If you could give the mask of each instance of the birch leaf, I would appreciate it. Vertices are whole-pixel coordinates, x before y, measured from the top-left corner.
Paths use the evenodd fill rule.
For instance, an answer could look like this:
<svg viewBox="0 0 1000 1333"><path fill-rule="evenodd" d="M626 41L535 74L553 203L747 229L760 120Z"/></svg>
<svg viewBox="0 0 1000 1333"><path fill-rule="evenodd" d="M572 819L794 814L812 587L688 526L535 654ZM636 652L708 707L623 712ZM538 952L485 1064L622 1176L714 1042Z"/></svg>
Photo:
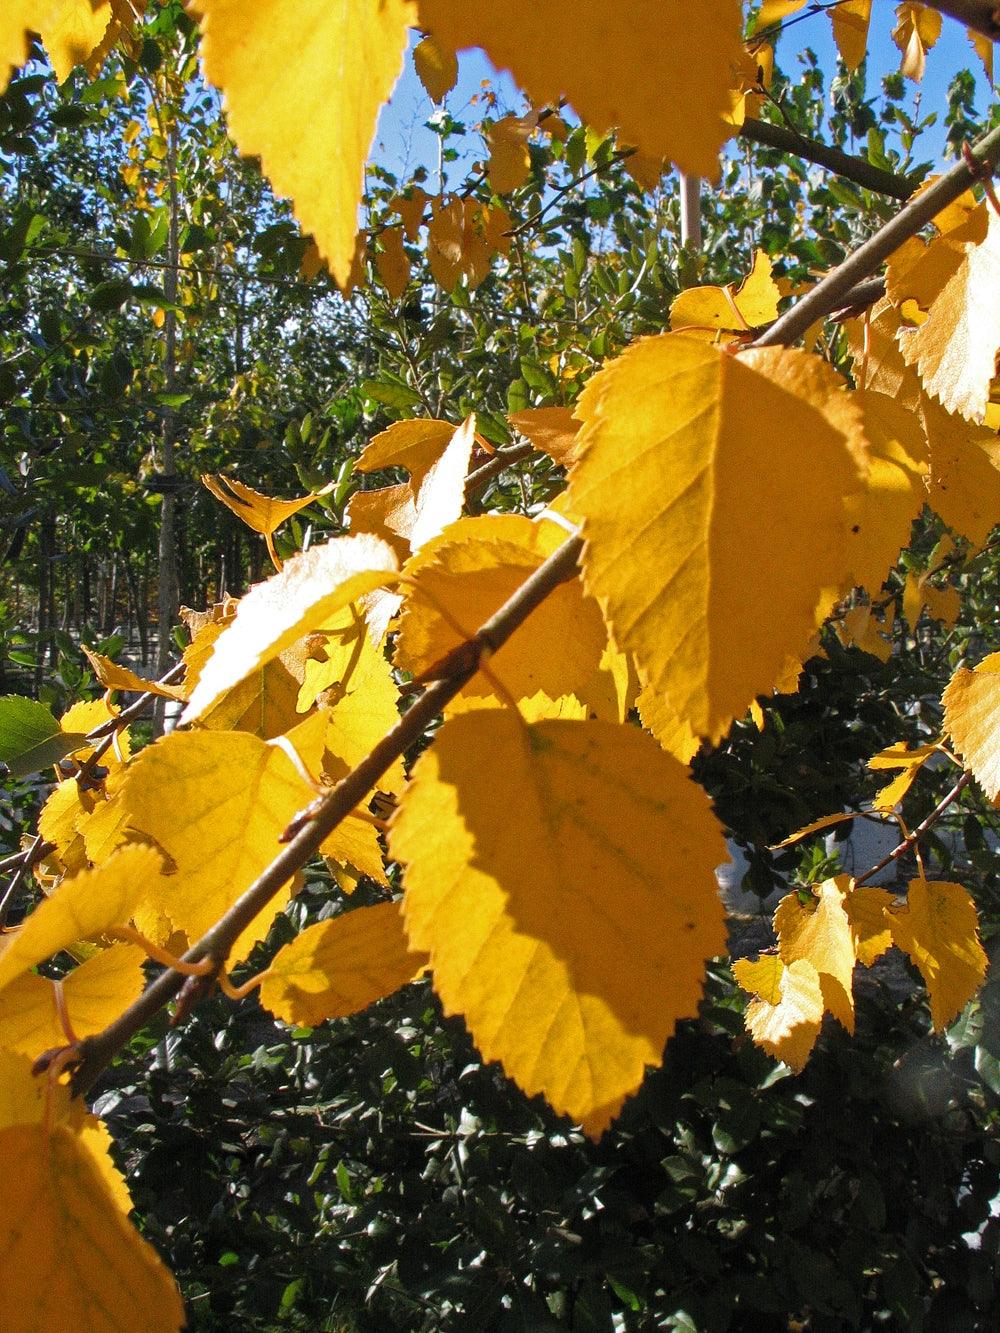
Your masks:
<svg viewBox="0 0 1000 1333"><path fill-rule="evenodd" d="M829 11L832 25L834 39L846 67L852 72L860 65L866 54L872 0L846 0Z"/></svg>
<svg viewBox="0 0 1000 1333"><path fill-rule="evenodd" d="M897 8L897 26L893 32L893 39L902 56L900 71L904 76L918 82L923 79L926 65L926 54L938 40L942 26L942 18L940 12L930 6L919 3L900 3Z"/></svg>
<svg viewBox="0 0 1000 1333"><path fill-rule="evenodd" d="M852 889L846 896L845 903L857 962L869 967L892 946L892 934L888 911L893 903L893 895L885 889L864 886Z"/></svg>
<svg viewBox="0 0 1000 1333"><path fill-rule="evenodd" d="M752 270L741 285L691 287L684 290L674 299L670 309L671 329L694 332L696 337L700 330L712 338L712 330L734 334L747 332L755 327L772 323L777 317L781 294L773 276L773 267L769 258L762 250L756 250Z"/></svg>
<svg viewBox="0 0 1000 1333"><path fill-rule="evenodd" d="M264 495L234 478L217 474L206 473L201 476L201 482L209 492L254 531L262 535L270 536L288 519L312 503L321 492L288 500L282 500Z"/></svg>
<svg viewBox="0 0 1000 1333"><path fill-rule="evenodd" d="M0 956L0 990L22 973L79 940L99 936L111 926L127 924L139 903L155 889L162 872L162 858L156 850L142 845L119 849L98 869L86 870L63 882L36 907Z"/></svg>
<svg viewBox="0 0 1000 1333"><path fill-rule="evenodd" d="M455 86L458 76L458 62L454 51L443 49L430 37L425 37L414 48L412 58L417 75L431 99L437 103L442 103L447 95Z"/></svg>
<svg viewBox="0 0 1000 1333"><path fill-rule="evenodd" d="M930 471L928 489L928 503L954 531L968 538L975 548L983 545L1000 517L1000 439L986 428L973 425L956 416L925 396L922 403L922 416L929 446Z"/></svg>
<svg viewBox="0 0 1000 1333"><path fill-rule="evenodd" d="M848 876L838 876L815 887L812 899L803 905L797 893L789 893L780 902L774 915L774 927L778 937L779 955L787 965L806 958L819 975L824 1004L849 1032L854 1032L853 971L856 959L850 925L845 906L845 897L850 882Z"/></svg>
<svg viewBox="0 0 1000 1333"><path fill-rule="evenodd" d="M355 471L369 473L390 467L403 467L409 472L414 487L418 489L428 472L440 458L455 432L455 425L444 420L422 418L396 422L374 437L360 455L355 465Z"/></svg>
<svg viewBox="0 0 1000 1333"><path fill-rule="evenodd" d="M943 694L944 728L965 764L973 773L988 799L995 804L1000 796L1000 653L992 653L985 658L972 670L961 667L956 670Z"/></svg>
<svg viewBox="0 0 1000 1333"><path fill-rule="evenodd" d="M308 927L279 950L265 974L260 990L261 1004L286 1023L310 1025L360 1012L377 1000L392 994L417 976L426 962L426 956L410 951L404 933L398 902L386 902L348 912Z"/></svg>
<svg viewBox="0 0 1000 1333"><path fill-rule="evenodd" d="M513 428L528 439L535 448L545 453L561 466L567 467L575 460L577 437L581 426L570 408L549 407L528 409L508 416L508 420Z"/></svg>
<svg viewBox="0 0 1000 1333"><path fill-rule="evenodd" d="M403 227L385 228L380 237L380 248L375 257L376 269L389 295L397 301L401 298L406 289L411 274L411 264L403 242Z"/></svg>
<svg viewBox="0 0 1000 1333"><path fill-rule="evenodd" d="M108 658L82 645L81 650L89 662L99 683L107 690L148 693L167 698L180 699L186 694L183 686L162 685L155 681L145 680L130 669L117 664Z"/></svg>
<svg viewBox="0 0 1000 1333"><path fill-rule="evenodd" d="M181 721L188 723L195 721L230 689L257 668L271 660L366 592L396 583L397 558L385 542L366 534L332 539L291 558L280 573L252 588L240 601L233 622L225 627L213 644L211 655L203 666Z"/></svg>
<svg viewBox="0 0 1000 1333"><path fill-rule="evenodd" d="M803 352L773 349L735 355L674 333L640 340L590 380L575 410L584 422L570 484L571 504L584 516L584 573L587 590L604 605L617 643L635 657L640 673L696 735L717 741L757 695L770 692L790 656L801 661L811 638L835 602L851 565L848 501L861 492L866 469L860 412L841 391L841 381L827 365ZM777 599L784 610L779 620L772 613Z"/></svg>
<svg viewBox="0 0 1000 1333"><path fill-rule="evenodd" d="M603 722L545 721L529 727L507 710L485 710L449 719L418 763L390 830L390 853L405 865L404 919L412 948L427 952L446 1014L462 1013L485 1060L497 1060L527 1094L542 1092L557 1111L572 1116L595 1138L605 1130L627 1096L639 1088L645 1065L658 1065L677 1019L697 1012L707 959L724 948L725 929L713 871L726 855L721 831L704 794L688 778L687 771L636 728Z"/></svg>
<svg viewBox="0 0 1000 1333"><path fill-rule="evenodd" d="M939 1032L952 1021L981 986L985 978L987 959L979 940L977 911L969 893L957 883L917 879L910 882L905 906L895 907L889 913L893 942L909 956L920 972L927 987L933 1028Z"/></svg>
<svg viewBox="0 0 1000 1333"><path fill-rule="evenodd" d="M202 31L201 54L206 78L223 92L230 132L243 155L259 157L276 193L290 197L303 230L311 234L341 288L348 287L353 262L364 167L375 132L377 115L402 70L408 27L415 19L414 7L405 0L333 0L198 0L196 12Z"/></svg>
<svg viewBox="0 0 1000 1333"><path fill-rule="evenodd" d="M787 966L775 955L767 955L754 962L745 959L734 962L733 973L739 985L753 995L746 1009L745 1023L755 1043L798 1073L804 1068L821 1028L824 1006L819 976L809 960L800 959Z"/></svg>
<svg viewBox="0 0 1000 1333"><path fill-rule="evenodd" d="M743 64L741 8L737 0L703 0L694 8L684 0L623 0L612 9L600 0L584 0L570 12L556 0L419 0L420 26L453 51L480 45L498 69L510 72L536 106L557 102L564 93L582 120L600 134L617 127L622 140L656 158L668 157L687 173L718 179L718 154L729 133L724 117L729 109L732 72Z"/></svg>
<svg viewBox="0 0 1000 1333"><path fill-rule="evenodd" d="M924 764L941 749L936 742L910 749L905 742L898 742L878 753L868 761L868 767L875 771L900 769L899 775L877 793L873 805L874 810L891 811L904 799Z"/></svg>
<svg viewBox="0 0 1000 1333"><path fill-rule="evenodd" d="M488 166L489 183L496 194L505 194L520 188L528 178L530 171L530 156L526 142L536 127L531 120L511 115L501 118L485 133L490 152Z"/></svg>

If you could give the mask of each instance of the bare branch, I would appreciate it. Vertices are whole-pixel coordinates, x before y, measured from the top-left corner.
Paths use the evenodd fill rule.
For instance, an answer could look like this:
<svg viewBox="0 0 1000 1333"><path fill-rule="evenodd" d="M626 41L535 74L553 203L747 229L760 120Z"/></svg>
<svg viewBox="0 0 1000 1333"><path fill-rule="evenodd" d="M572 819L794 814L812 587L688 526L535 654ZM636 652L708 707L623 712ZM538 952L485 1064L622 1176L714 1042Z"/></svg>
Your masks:
<svg viewBox="0 0 1000 1333"><path fill-rule="evenodd" d="M761 146L772 148L823 166L838 175L875 192L902 200L909 199L916 186L906 177L878 168L863 158L849 155L840 149L803 136L781 125L748 117L740 128L739 137Z"/></svg>

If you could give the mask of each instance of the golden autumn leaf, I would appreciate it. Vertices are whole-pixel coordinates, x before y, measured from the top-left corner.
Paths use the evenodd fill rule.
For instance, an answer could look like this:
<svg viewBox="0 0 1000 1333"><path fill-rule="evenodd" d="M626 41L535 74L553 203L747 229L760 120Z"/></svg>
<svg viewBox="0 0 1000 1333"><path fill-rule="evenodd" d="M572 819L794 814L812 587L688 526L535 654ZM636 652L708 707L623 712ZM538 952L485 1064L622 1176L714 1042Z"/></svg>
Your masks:
<svg viewBox="0 0 1000 1333"><path fill-rule="evenodd" d="M419 185L412 185L406 195L398 195L393 198L393 205L402 221L407 240L413 242L417 240L424 218L425 205L430 197Z"/></svg>
<svg viewBox="0 0 1000 1333"><path fill-rule="evenodd" d="M1000 517L1000 439L988 429L974 425L947 411L936 402L924 396L921 413L929 448L930 471L927 502L954 531L968 538L975 548L983 545Z"/></svg>
<svg viewBox="0 0 1000 1333"><path fill-rule="evenodd" d="M278 951L264 976L259 992L262 1005L286 1023L315 1025L326 1020L356 1014L414 979L426 963L426 956L409 950L397 902L386 902L342 914L309 927Z"/></svg>
<svg viewBox="0 0 1000 1333"><path fill-rule="evenodd" d="M116 851L97 869L84 871L64 881L35 908L0 956L0 990L24 972L79 940L99 936L110 927L127 923L140 902L155 891L162 873L162 858L154 848L132 845Z"/></svg>
<svg viewBox="0 0 1000 1333"><path fill-rule="evenodd" d="M875 771L890 770L901 770L896 778L878 792L873 803L874 810L890 811L903 800L925 763L936 753L940 752L940 744L932 743L911 748L904 742L898 742L879 752L868 761L868 767Z"/></svg>
<svg viewBox="0 0 1000 1333"><path fill-rule="evenodd" d="M30 33L39 30L44 24L48 11L55 7L59 0L7 0L0 21L0 94L5 90L11 74L27 60L30 47Z"/></svg>
<svg viewBox="0 0 1000 1333"><path fill-rule="evenodd" d="M778 938L778 949L781 959L788 965L803 959L809 961L818 973L825 1006L851 1034L855 1027L852 979L856 956L845 901L851 882L848 876L841 875L815 886L809 900L803 904L798 893L789 893L779 903L774 916L774 928Z"/></svg>
<svg viewBox="0 0 1000 1333"><path fill-rule="evenodd" d="M177 870L160 881L157 905L194 943L235 903L282 849L278 839L294 815L315 798L315 789L306 781L282 745L245 733L173 732L145 749L132 764L121 799L132 825L155 840L171 858ZM325 714L314 714L298 727L287 740L311 775L319 772L327 721ZM232 952L233 961L243 958L266 932L291 895L287 884L241 935Z"/></svg>
<svg viewBox="0 0 1000 1333"><path fill-rule="evenodd" d="M462 1013L485 1060L497 1060L527 1094L542 1092L557 1111L571 1116L597 1138L642 1080L645 1065L658 1065L677 1019L697 1012L707 959L724 948L725 928L713 871L726 857L724 841L707 799L681 766L635 727L603 722L545 721L528 727L508 710L484 710L449 719L419 761L390 828L390 853L404 864L404 917L411 946L430 955L434 984L447 1013Z"/></svg>
<svg viewBox="0 0 1000 1333"><path fill-rule="evenodd" d="M530 173L530 156L527 146L527 140L536 128L532 119L510 115L500 119L487 131L486 138L489 149L488 178L494 193L503 194L516 190L525 183Z"/></svg>
<svg viewBox="0 0 1000 1333"><path fill-rule="evenodd" d="M733 69L742 65L742 15L739 0L703 0L694 8L684 0L622 0L611 9L599 0L583 0L570 11L557 0L419 0L419 23L442 45L457 50L480 45L498 69L510 71L536 107L555 102L564 94L584 122L600 134L617 127L622 141L635 145L652 157L668 157L688 174L719 178L718 154L730 131L725 122Z"/></svg>
<svg viewBox="0 0 1000 1333"><path fill-rule="evenodd" d="M508 420L513 428L528 439L535 448L545 453L561 466L569 466L575 458L577 438L581 423L575 417L571 408L555 407L530 408L509 415Z"/></svg>
<svg viewBox="0 0 1000 1333"><path fill-rule="evenodd" d="M893 400L899 408L915 413L922 397L919 377L914 369L905 363L896 337L903 326L899 310L887 297L872 308L868 318L853 319L845 322L848 344L853 363L854 378L860 390L869 390Z"/></svg>
<svg viewBox="0 0 1000 1333"><path fill-rule="evenodd" d="M474 290L488 275L493 257L498 254L505 255L509 249L509 239L505 234L511 227L510 218L502 208L488 206L470 198L441 196L435 201L428 229L427 260L435 281L446 291L451 292L464 276L470 291Z"/></svg>
<svg viewBox="0 0 1000 1333"><path fill-rule="evenodd" d="M341 288L348 287L356 251L357 215L362 195L364 166L374 135L378 113L402 70L409 23L415 22L415 9L407 0L334 0L198 0L196 12L202 32L201 53L206 78L223 92L229 129L242 154L258 157L277 194L289 196L304 230L311 234Z"/></svg>
<svg viewBox="0 0 1000 1333"><path fill-rule="evenodd" d="M100 951L56 982L30 972L20 975L0 993L0 1028L4 1047L36 1058L45 1051L100 1032L138 997L145 984L141 966L147 956L137 946L121 944ZM65 1015L65 1026L60 1015L60 1008Z"/></svg>
<svg viewBox="0 0 1000 1333"><path fill-rule="evenodd" d="M376 269L388 293L393 299L398 301L405 291L410 278L411 264L403 243L403 227L399 226L384 229L380 237L380 247L375 257Z"/></svg>
<svg viewBox="0 0 1000 1333"><path fill-rule="evenodd" d="M209 492L254 531L267 537L271 536L281 524L315 500L323 491L287 500L266 496L232 477L216 474L205 473L199 478Z"/></svg>
<svg viewBox="0 0 1000 1333"><path fill-rule="evenodd" d="M111 0L38 0L35 4L26 7L31 13L31 18L27 25L38 31L59 82L68 78L74 67L84 63L102 42L112 17ZM15 17L23 7L15 0Z"/></svg>
<svg viewBox="0 0 1000 1333"><path fill-rule="evenodd" d="M851 889L846 895L845 904L857 961L864 966L870 966L890 948L893 940L888 912L893 903L893 895L885 889L863 886Z"/></svg>
<svg viewBox="0 0 1000 1333"><path fill-rule="evenodd" d="M432 418L428 419L419 418L396 422L374 437L362 452L355 465L356 471L369 473L390 467L403 467L410 473L412 483L417 489L432 467L437 463L454 434L456 427L453 423Z"/></svg>
<svg viewBox="0 0 1000 1333"><path fill-rule="evenodd" d="M956 670L943 694L944 728L965 764L973 773L988 799L995 804L1000 796L1000 653L992 653L982 660L971 670L961 667Z"/></svg>
<svg viewBox="0 0 1000 1333"><path fill-rule="evenodd" d="M768 255L757 249L751 271L741 285L691 287L684 290L674 299L670 309L670 325L673 330L703 333L712 338L713 332L745 333L759 326L766 325L777 319L781 293L772 275L773 267Z"/></svg>
<svg viewBox="0 0 1000 1333"><path fill-rule="evenodd" d="M163 685L157 682L143 679L130 669L116 664L108 658L82 645L81 650L89 662L99 682L107 690L115 690L154 694L161 697L179 699L184 697L184 688L179 686Z"/></svg>
<svg viewBox="0 0 1000 1333"><path fill-rule="evenodd" d="M280 573L250 589L239 603L235 617L214 642L181 720L186 724L195 721L237 683L365 593L397 582L397 559L388 544L372 536L361 534L329 540L289 559Z"/></svg>
<svg viewBox="0 0 1000 1333"><path fill-rule="evenodd" d="M894 621L894 606L891 602L882 619L877 617L871 605L858 605L853 607L834 623L835 632L844 647L854 647L873 656L886 663L892 655L892 628Z"/></svg>
<svg viewBox="0 0 1000 1333"><path fill-rule="evenodd" d="M266 740L285 733L301 721L301 710L297 707L298 697L310 663L310 640L306 638L298 641L282 653L258 667L224 694L200 716L199 726L214 730L230 730L247 731Z"/></svg>
<svg viewBox="0 0 1000 1333"><path fill-rule="evenodd" d="M927 987L933 1029L939 1032L953 1020L977 991L985 978L987 959L979 940L977 911L969 893L960 885L951 882L916 879L910 882L905 905L892 908L889 914L893 943L908 954L920 972Z"/></svg>
<svg viewBox="0 0 1000 1333"><path fill-rule="evenodd" d="M832 607L851 568L849 502L861 492L867 468L860 411L842 391L840 379L825 363L802 352L776 348L734 355L676 333L642 339L590 380L575 410L584 422L570 479L571 502L584 518L584 574L587 590L605 606L616 641L635 657L640 673L695 735L717 741L757 695L770 692L790 657L801 660L812 636ZM776 599L784 610L779 621L772 615Z"/></svg>
<svg viewBox="0 0 1000 1333"><path fill-rule="evenodd" d="M821 1028L824 1006L819 976L809 960L799 959L786 966L777 955L765 955L755 961L741 959L733 963L732 970L739 985L753 996L747 1006L745 1023L755 1043L798 1073L804 1068Z"/></svg>
<svg viewBox="0 0 1000 1333"><path fill-rule="evenodd" d="M992 87L994 80L994 44L987 36L973 29L969 28L967 32L968 39L982 63L987 80Z"/></svg>
<svg viewBox="0 0 1000 1333"><path fill-rule="evenodd" d="M0 1264L5 1276L0 1288L0 1326L9 1329L75 1329L95 1333L175 1333L185 1322L184 1308L173 1279L154 1250L127 1221L87 1147L68 1127L19 1124L0 1131L4 1168L0 1176Z"/></svg>
<svg viewBox="0 0 1000 1333"><path fill-rule="evenodd" d="M425 37L417 44L412 53L413 64L417 74L426 91L433 101L441 103L457 82L458 72L458 60L453 50L443 49L430 37Z"/></svg>
<svg viewBox="0 0 1000 1333"><path fill-rule="evenodd" d="M917 328L902 332L899 339L904 359L917 370L927 392L937 398L948 411L981 423L990 399L990 387L996 373L996 361L1000 340L1000 219L986 201L980 205L981 215L971 217L969 225L983 228L984 236L963 243L953 271L930 305L925 319Z"/></svg>
<svg viewBox="0 0 1000 1333"><path fill-rule="evenodd" d="M417 677L424 676L482 625L565 540L566 534L561 526L509 514L462 519L431 542L404 568L407 588L395 651L396 664ZM541 692L552 700L571 694L601 717L619 721L624 716L621 682L607 653L609 636L597 603L585 595L578 579L561 583L534 612L524 631L511 637L488 661L489 676L480 673L464 686L451 708L498 701L490 676L495 676L515 700L529 699Z"/></svg>
<svg viewBox="0 0 1000 1333"><path fill-rule="evenodd" d="M378 538L390 548L399 562L403 563L411 553L410 538L415 519L414 490L409 482L372 490L355 492L348 502L345 512L347 524L352 534L367 534Z"/></svg>
<svg viewBox="0 0 1000 1333"><path fill-rule="evenodd" d="M891 35L902 56L900 73L916 82L923 80L926 64L926 53L933 47L940 36L942 25L941 13L929 5L903 2L897 6L897 26Z"/></svg>
<svg viewBox="0 0 1000 1333"><path fill-rule="evenodd" d="M835 42L842 59L848 70L853 71L861 64L866 52L872 0L846 0L829 10Z"/></svg>

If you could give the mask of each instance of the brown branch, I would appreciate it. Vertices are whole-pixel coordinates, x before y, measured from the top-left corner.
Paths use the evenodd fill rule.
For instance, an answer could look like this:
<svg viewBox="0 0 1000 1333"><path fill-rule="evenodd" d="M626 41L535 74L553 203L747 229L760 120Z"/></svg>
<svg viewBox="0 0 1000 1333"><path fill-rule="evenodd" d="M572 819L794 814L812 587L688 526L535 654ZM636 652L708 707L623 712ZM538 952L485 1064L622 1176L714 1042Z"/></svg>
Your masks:
<svg viewBox="0 0 1000 1333"><path fill-rule="evenodd" d="M994 41L1000 41L1000 3L996 0L924 0L928 5L955 19Z"/></svg>
<svg viewBox="0 0 1000 1333"><path fill-rule="evenodd" d="M0 900L0 932L2 932L15 895L29 869L48 854L52 849L52 844L45 842L39 833L27 848L14 859L18 864Z"/></svg>
<svg viewBox="0 0 1000 1333"><path fill-rule="evenodd" d="M466 482L465 493L467 499L474 498L482 492L491 480L507 468L529 457L536 452L534 445L519 445L498 451L491 459L469 474Z"/></svg>
<svg viewBox="0 0 1000 1333"><path fill-rule="evenodd" d="M454 675L431 686L362 762L311 809L311 816L279 855L216 924L181 959L188 964L208 958L222 964L239 935L290 878L314 856L336 826L362 802L382 774L422 736L427 727L477 670L477 661ZM82 1041L72 1083L74 1094L83 1095L123 1045L179 993L187 978L170 968L159 975L138 1000L100 1034ZM478 631L474 639L491 654L499 648L556 586L574 576L582 549L582 539L573 537L563 544Z"/></svg>
<svg viewBox="0 0 1000 1333"><path fill-rule="evenodd" d="M780 125L747 117L739 131L739 137L753 143L799 157L823 167L870 190L901 200L909 199L916 187L908 178L875 166L863 158L849 155L840 149L806 137Z"/></svg>
<svg viewBox="0 0 1000 1333"><path fill-rule="evenodd" d="M878 863L854 881L856 887L862 885L901 857L918 843L934 824L938 822L948 808L971 781L973 774L965 771L945 796L920 824L903 841Z"/></svg>

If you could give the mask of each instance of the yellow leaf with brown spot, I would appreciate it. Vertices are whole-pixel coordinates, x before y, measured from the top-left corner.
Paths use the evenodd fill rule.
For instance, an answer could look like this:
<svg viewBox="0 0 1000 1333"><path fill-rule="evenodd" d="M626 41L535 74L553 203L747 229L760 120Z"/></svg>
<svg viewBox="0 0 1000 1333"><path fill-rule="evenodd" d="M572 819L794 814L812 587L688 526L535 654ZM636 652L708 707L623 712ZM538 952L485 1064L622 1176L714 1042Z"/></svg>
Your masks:
<svg viewBox="0 0 1000 1333"><path fill-rule="evenodd" d="M978 916L975 905L967 890L957 883L916 879L909 883L906 905L891 908L889 914L893 943L907 953L920 972L927 987L933 1029L939 1032L954 1019L978 990L985 978L987 959L979 939Z"/></svg>
<svg viewBox="0 0 1000 1333"><path fill-rule="evenodd" d="M162 879L157 905L193 943L214 925L281 851L279 837L294 816L314 799L316 792L280 744L266 742L246 732L173 732L147 748L133 761L121 799L133 826L155 840L170 856L177 870ZM309 774L319 774L328 717L317 712L289 734L287 741ZM233 962L243 957L266 934L273 919L289 899L291 887L287 884L242 934L232 953Z"/></svg>
<svg viewBox="0 0 1000 1333"><path fill-rule="evenodd" d="M815 886L809 900L803 903L797 893L789 893L779 903L774 916L780 957L788 965L803 959L811 963L819 975L824 1004L849 1032L854 1032L854 1008L852 980L856 958L850 924L845 906L845 898L851 883L849 876L841 875Z"/></svg>
<svg viewBox="0 0 1000 1333"><path fill-rule="evenodd" d="M725 122L733 70L743 62L741 7L737 0L701 0L694 8L684 0L622 0L611 9L601 0L582 0L570 11L557 0L419 0L419 23L443 46L458 50L479 45L499 70L509 70L536 107L556 103L564 94L584 122L599 133L618 128L622 140L655 157L668 157L686 172L718 179L718 154L730 131Z"/></svg>
<svg viewBox="0 0 1000 1333"><path fill-rule="evenodd" d="M505 194L520 188L530 176L530 156L526 142L534 131L535 125L531 119L511 115L501 118L485 133L489 149L488 176L491 187L498 194Z"/></svg>
<svg viewBox="0 0 1000 1333"><path fill-rule="evenodd" d="M386 902L344 913L309 927L278 951L268 969L259 990L262 1005L285 1023L311 1025L357 1013L412 981L426 964L426 956L410 951L404 932L398 902Z"/></svg>
<svg viewBox="0 0 1000 1333"><path fill-rule="evenodd" d="M234 619L215 640L210 655L201 670L181 721L188 723L196 720L242 679L283 652L366 592L397 582L397 561L391 548L377 538L362 534L331 539L289 559L281 572L252 588L239 603Z"/></svg>
<svg viewBox="0 0 1000 1333"><path fill-rule="evenodd" d="M745 959L734 962L732 971L739 985L753 995L745 1014L745 1023L755 1043L798 1073L804 1068L821 1028L824 1006L819 976L809 960L797 960L786 967L777 955L766 955L754 962Z"/></svg>
<svg viewBox="0 0 1000 1333"><path fill-rule="evenodd" d="M242 155L258 157L277 194L290 197L302 228L311 234L341 288L349 287L356 254L357 215L362 196L364 167L375 132L377 116L402 70L409 25L415 21L415 8L405 0L253 0L199 0L195 11L202 32L201 55L206 78L223 92L229 129Z"/></svg>
<svg viewBox="0 0 1000 1333"><path fill-rule="evenodd" d="M127 1220L86 1145L68 1127L21 1124L0 1131L0 1147L5 1165L0 1177L0 1264L6 1277L0 1287L0 1326L9 1329L78 1329L93 1333L175 1333L185 1322L184 1308L173 1279L154 1250Z"/></svg>
<svg viewBox="0 0 1000 1333"><path fill-rule="evenodd" d="M545 453L561 466L567 467L574 461L576 454L576 444L581 422L574 417L572 408L554 407L528 409L508 415L508 420L513 428L528 439L535 448Z"/></svg>
<svg viewBox="0 0 1000 1333"><path fill-rule="evenodd" d="M132 846L119 849L98 869L83 871L62 883L32 911L0 957L0 990L24 972L79 940L98 937L110 927L127 924L140 902L155 891L162 874L162 858L157 850L143 846Z"/></svg>
<svg viewBox="0 0 1000 1333"><path fill-rule="evenodd" d="M706 797L680 765L635 727L603 722L547 721L528 726L508 710L484 710L448 719L421 757L390 828L390 854L404 864L404 920L412 948L429 953L434 984L447 1013L461 1013L485 1060L497 1060L527 1094L542 1092L557 1111L572 1116L593 1138L600 1135L641 1082L646 1065L658 1065L677 1019L695 1014L703 988L705 960L724 948L725 928L713 870L727 857L720 829Z"/></svg>
<svg viewBox="0 0 1000 1333"><path fill-rule="evenodd" d="M412 53L412 58L417 75L431 99L440 104L456 84L458 75L458 62L454 51L441 47L430 37L425 37L417 44Z"/></svg>
<svg viewBox="0 0 1000 1333"><path fill-rule="evenodd" d="M492 515L460 520L431 542L406 566L407 592L395 650L395 663L415 676L424 676L474 633L566 539L566 532L554 522L535 523L524 517ZM624 715L619 682L606 655L608 633L596 601L586 596L578 578L560 584L533 613L526 632L514 635L488 660L488 674L480 673L465 685L451 708L498 702L491 675L517 700L529 699L541 692L553 700L572 694L598 716L619 721Z"/></svg>
<svg viewBox="0 0 1000 1333"><path fill-rule="evenodd" d="M98 1033L123 1012L141 993L145 981L141 968L146 956L137 946L121 944L103 950L71 971L59 982L28 972L16 978L0 994L0 1030L5 1048L36 1058L46 1051ZM62 1002L68 1025L68 1032L60 1017L57 988L62 990Z"/></svg>
<svg viewBox="0 0 1000 1333"><path fill-rule="evenodd" d="M584 579L588 590L604 606L617 644L633 655L641 676L695 735L717 741L757 694L769 693L791 656L801 661L812 637L831 609L852 566L850 505L862 490L868 467L861 414L828 364L802 352L771 348L736 355L676 333L639 340L590 380L575 410L584 423L570 480L571 503L584 516Z"/></svg>
<svg viewBox="0 0 1000 1333"><path fill-rule="evenodd" d="M857 961L865 966L870 966L891 947L892 937L888 909L893 905L893 895L885 889L863 886L849 890L844 901L848 917Z"/></svg>
<svg viewBox="0 0 1000 1333"><path fill-rule="evenodd" d="M973 773L989 800L995 803L1000 795L1000 653L993 653L984 658L971 670L961 667L956 670L943 694L944 728L965 764Z"/></svg>

